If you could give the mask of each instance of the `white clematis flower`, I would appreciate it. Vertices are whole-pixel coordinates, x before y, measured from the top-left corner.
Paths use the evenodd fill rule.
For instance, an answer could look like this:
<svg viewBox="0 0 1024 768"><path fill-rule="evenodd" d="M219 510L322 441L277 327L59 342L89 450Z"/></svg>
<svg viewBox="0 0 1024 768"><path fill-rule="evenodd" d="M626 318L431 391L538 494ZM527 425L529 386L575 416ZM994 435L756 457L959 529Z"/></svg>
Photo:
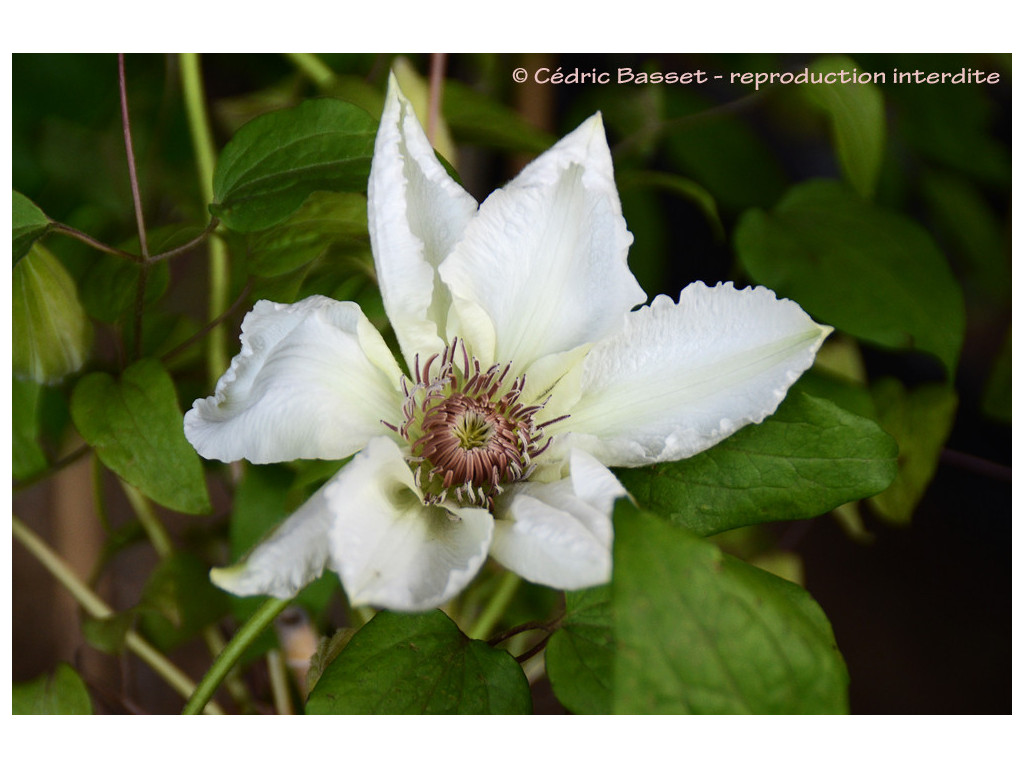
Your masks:
<svg viewBox="0 0 1024 768"><path fill-rule="evenodd" d="M185 434L202 456L223 461L270 462L355 457L241 563L211 572L215 583L234 594L291 597L328 567L338 573L351 602L405 611L427 610L448 601L471 581L489 555L528 580L562 589L580 589L611 578L612 504L626 492L608 468L681 460L772 414L790 386L811 363L829 328L814 323L799 306L766 290L691 284L675 302L663 295L634 311L647 298L625 263L632 238L623 219L600 114L591 117L479 206L439 164L408 102L391 80L376 142L368 189L369 227L379 285L409 373L405 377L379 334L356 304L315 296L288 306L260 300L242 323L241 350L209 398L197 400L185 417Z"/></svg>

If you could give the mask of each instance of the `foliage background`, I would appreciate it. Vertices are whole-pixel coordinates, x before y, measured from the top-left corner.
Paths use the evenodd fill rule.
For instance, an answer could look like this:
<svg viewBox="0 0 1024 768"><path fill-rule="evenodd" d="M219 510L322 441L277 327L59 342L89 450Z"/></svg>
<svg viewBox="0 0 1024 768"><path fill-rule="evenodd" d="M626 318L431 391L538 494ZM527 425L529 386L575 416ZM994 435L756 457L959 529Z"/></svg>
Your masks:
<svg viewBox="0 0 1024 768"><path fill-rule="evenodd" d="M764 541L801 557L806 586L828 614L850 670L853 712L984 713L1010 710L1009 324L1010 66L1009 56L852 54L860 71L959 71L962 66L1001 72L998 86L882 85L886 133L874 199L878 205L924 227L952 266L966 308L966 333L953 381L960 401L934 477L915 510L898 526L862 505L863 530L853 536L833 516L777 525L736 543L756 550ZM515 84L510 75L515 66L601 72L629 66L635 71L796 72L816 60L815 55L452 55L447 76L480 98L447 88L445 114L461 152L458 167L464 184L479 199L511 177L518 165L598 108L605 114L627 221L635 237L630 263L648 294L676 293L691 280L750 280L750 265L737 259L737 232L746 210L772 210L791 188L812 178L847 176L824 110L815 112L795 85L759 90L721 83L709 87ZM121 137L115 56L17 55L13 61L13 185L50 215L108 242L123 243L135 229ZM128 56L128 90L140 179L150 232L198 230L204 223L174 57ZM76 610L48 575L14 546L14 680L23 681L50 670L62 659L74 662L91 686L111 692L128 676L145 711L179 711L180 701L132 660L123 666L92 649L77 630ZM108 477L106 521L93 514L89 461L16 493L15 510L84 573L92 571L104 546L104 525L119 531L132 515ZM314 84L283 56L203 56L204 79L221 147L248 118L319 94ZM49 238L47 244L79 283L85 308L98 324L90 368L113 368L119 358L118 325L109 312L111 275L95 274L93 252L70 240ZM154 283L167 282L158 306L185 336L204 322L207 270L202 252L177 259ZM946 373L933 355L859 343L867 383L893 376L910 389L946 381ZM135 605L156 558L143 541L126 541L96 573L105 596L120 609ZM321 57L335 72L347 74L342 95L375 104L392 57L360 54ZM73 380L40 393L39 443L49 459L69 451L68 394ZM188 543L225 533L226 496L213 485L215 516L206 521L165 514L176 540ZM173 658L198 678L208 662L192 640L177 649ZM209 388L201 374L177 381L183 407ZM862 296L865 315L879 303L873 284L850 282L845 291ZM949 319L926 295L921 303L936 327ZM229 325L228 338L235 338L244 306ZM529 129L509 117L514 110L537 128ZM427 72L427 57L413 55L417 70ZM184 371L198 360L187 355L177 361ZM550 699L537 710L560 711Z"/></svg>

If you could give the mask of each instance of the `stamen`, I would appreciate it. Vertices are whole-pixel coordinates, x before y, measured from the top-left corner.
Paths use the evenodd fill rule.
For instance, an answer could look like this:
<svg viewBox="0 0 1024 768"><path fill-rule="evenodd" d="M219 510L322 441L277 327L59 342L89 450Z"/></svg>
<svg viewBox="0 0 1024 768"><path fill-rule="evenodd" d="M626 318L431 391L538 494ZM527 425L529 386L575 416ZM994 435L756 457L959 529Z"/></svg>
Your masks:
<svg viewBox="0 0 1024 768"><path fill-rule="evenodd" d="M537 429L543 429L546 427L564 420L570 417L570 414L566 414L545 422L541 424L537 425Z"/></svg>
<svg viewBox="0 0 1024 768"><path fill-rule="evenodd" d="M409 443L408 462L427 503L440 504L451 495L458 503L484 506L493 511L495 498L511 484L528 478L535 469L535 459L551 445L550 437L544 442L543 428L567 418L561 415L537 426L533 418L546 406L548 400L527 404L518 401L525 389L526 377L522 375L509 380L513 364L494 364L483 370L480 361L470 355L463 339L456 337L442 352L433 354L421 365L419 355L414 356L412 380L402 377L402 388L405 398L402 409L403 421L399 427L382 421L390 429L401 434ZM461 371L455 364L456 356L461 350Z"/></svg>

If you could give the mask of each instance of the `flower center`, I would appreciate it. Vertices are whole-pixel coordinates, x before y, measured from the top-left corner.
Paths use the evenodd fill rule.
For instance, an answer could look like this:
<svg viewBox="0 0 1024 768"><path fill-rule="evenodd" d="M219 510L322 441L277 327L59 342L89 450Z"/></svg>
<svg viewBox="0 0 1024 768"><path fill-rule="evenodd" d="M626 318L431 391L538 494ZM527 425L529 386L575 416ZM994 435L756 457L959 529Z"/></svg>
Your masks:
<svg viewBox="0 0 1024 768"><path fill-rule="evenodd" d="M457 438L460 449L468 450L485 447L493 430L494 418L489 418L489 414L471 409L457 417L452 429L452 435Z"/></svg>
<svg viewBox="0 0 1024 768"><path fill-rule="evenodd" d="M544 439L543 428L565 417L537 424L535 418L545 404L524 405L520 400L525 383L525 375L508 382L511 365L495 365L484 371L479 361L468 354L464 343L456 339L439 355L434 355L421 365L418 356L414 362L413 381L403 377L404 406L402 426L386 425L406 438L410 447L408 460L428 504L439 504L453 494L459 503L471 503L493 509L493 499L509 484L528 478L535 468L534 460L549 446L550 438Z"/></svg>

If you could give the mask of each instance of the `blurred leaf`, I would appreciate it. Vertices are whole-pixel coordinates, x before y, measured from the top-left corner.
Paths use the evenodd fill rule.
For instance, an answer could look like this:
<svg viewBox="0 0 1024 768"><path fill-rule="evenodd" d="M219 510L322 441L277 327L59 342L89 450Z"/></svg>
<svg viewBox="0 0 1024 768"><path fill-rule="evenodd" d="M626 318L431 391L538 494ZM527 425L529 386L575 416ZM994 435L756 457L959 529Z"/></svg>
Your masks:
<svg viewBox="0 0 1024 768"><path fill-rule="evenodd" d="M290 510L286 506L287 495L294 475L285 465L246 465L243 476L236 489L233 513L229 521L230 552L233 560L241 558L288 516Z"/></svg>
<svg viewBox="0 0 1024 768"><path fill-rule="evenodd" d="M513 151L540 153L555 143L556 137L535 127L523 119L517 112L457 81L445 80L443 111L453 135L459 141Z"/></svg>
<svg viewBox="0 0 1024 768"><path fill-rule="evenodd" d="M311 193L318 190L365 192L377 124L367 113L349 103L328 99L306 101L296 107L277 111L254 119L241 128L223 150L214 173L214 202L210 208L228 227L240 232L251 232L266 229L282 221L299 208Z"/></svg>
<svg viewBox="0 0 1024 768"><path fill-rule="evenodd" d="M81 282L81 295L82 303L89 316L104 323L115 324L125 320L135 309L137 288L141 265L123 258L104 253L98 255L92 268L86 273ZM152 265L148 273L145 295L145 304L150 304L166 292L170 276L168 261L161 261Z"/></svg>
<svg viewBox="0 0 1024 768"><path fill-rule="evenodd" d="M367 82L364 77L340 73L336 72L334 78L329 82L322 85L322 91L325 95L350 103L365 111L378 121L383 109L385 97L381 90Z"/></svg>
<svg viewBox="0 0 1024 768"><path fill-rule="evenodd" d="M802 93L810 103L824 112L830 123L834 148L845 177L853 188L866 198L872 197L876 187L884 153L886 134L885 102L882 92L874 83L823 83L801 85ZM808 66L810 71L824 73L856 70L859 65L848 57L840 55L829 55L817 59Z"/></svg>
<svg viewBox="0 0 1024 768"><path fill-rule="evenodd" d="M17 264L29 251L35 241L46 233L52 223L45 213L24 195L15 190L12 194L12 203L13 207L12 218L13 264Z"/></svg>
<svg viewBox="0 0 1024 768"><path fill-rule="evenodd" d="M57 445L62 442L71 423L69 403L70 393L61 388L51 387L42 387L39 395L38 406L38 419L41 438L44 444Z"/></svg>
<svg viewBox="0 0 1024 768"><path fill-rule="evenodd" d="M991 85L915 84L906 83L886 91L894 113L894 123L905 142L904 154L931 165L936 161L986 183L1009 186L1011 182L1012 156L1008 140L999 139L997 119L1002 108ZM993 67L986 63L981 65L969 54L923 54L917 53L899 67L902 71L941 72L958 72L963 68L980 68L992 71ZM1002 71L1000 87L1005 87L1010 78L1010 71ZM1009 92L1005 110L1009 112ZM1009 114L1005 125L1009 131Z"/></svg>
<svg viewBox="0 0 1024 768"><path fill-rule="evenodd" d="M612 611L617 649L614 673L614 712L619 714L846 713L848 676L826 616L809 595L798 586L738 560L724 556L714 545L652 516L621 506L616 509Z"/></svg>
<svg viewBox="0 0 1024 768"><path fill-rule="evenodd" d="M41 386L33 381L14 378L12 382L11 398L12 404L12 475L15 480L22 480L45 469L48 465L47 459L39 443L39 422L38 405Z"/></svg>
<svg viewBox="0 0 1024 768"><path fill-rule="evenodd" d="M209 568L200 558L190 552L177 552L158 565L148 578L139 605L140 626L145 635L151 639L158 648L165 651L178 646L221 618L229 609L228 595L213 586L208 576Z"/></svg>
<svg viewBox="0 0 1024 768"><path fill-rule="evenodd" d="M304 502L315 488L296 488L296 474L286 465L247 465L243 476L236 489L233 511L229 523L230 558L233 563L241 559ZM337 575L328 571L304 588L296 598L296 603L303 606L314 616L322 616L338 585ZM239 598L231 595L232 613L242 622L264 601L262 597ZM333 467L335 462L309 461L309 465L322 469Z"/></svg>
<svg viewBox="0 0 1024 768"><path fill-rule="evenodd" d="M965 318L962 293L944 257L925 230L905 216L873 206L837 182L818 180L795 186L770 215L756 209L745 212L738 225L735 237L736 251L752 279L797 302L813 316L863 340L896 349L917 349L935 354L953 375L964 338Z"/></svg>
<svg viewBox="0 0 1024 768"><path fill-rule="evenodd" d="M1011 332L1007 331L1006 337L996 358L982 396L981 404L982 412L993 419L1007 423L1011 423L1012 399L1012 353Z"/></svg>
<svg viewBox="0 0 1024 768"><path fill-rule="evenodd" d="M656 187L676 194L692 202L704 215L718 236L724 238L724 231L715 200L708 191L694 181L674 174L652 171L627 171L617 175L619 189L627 189L633 186L645 186Z"/></svg>
<svg viewBox="0 0 1024 768"><path fill-rule="evenodd" d="M850 502L839 507L833 511L832 516L840 526L847 537L856 542L863 544L872 543L875 539L875 535L865 527L858 502Z"/></svg>
<svg viewBox="0 0 1024 768"><path fill-rule="evenodd" d="M72 393L71 412L76 428L106 466L158 503L171 509L192 514L210 512L210 504L199 457L183 435L183 419L172 380L158 361L144 359L127 368L118 382L107 373L93 373L81 378Z"/></svg>
<svg viewBox="0 0 1024 768"><path fill-rule="evenodd" d="M63 662L58 664L52 675L44 675L24 683L15 683L12 687L13 702L12 715L84 715L93 714L92 704L86 688L78 673L70 666Z"/></svg>
<svg viewBox="0 0 1024 768"><path fill-rule="evenodd" d="M143 339L141 354L146 357L161 358L195 335L200 329L198 322L191 316L183 314L167 314L151 309L143 317L142 331ZM192 363L200 359L203 349L202 344L193 344L177 353L164 364L171 371L187 367ZM131 347L134 343L134 324L127 324L124 328L125 345Z"/></svg>
<svg viewBox="0 0 1024 768"><path fill-rule="evenodd" d="M825 341L815 357L813 370L826 373L856 383L865 383L867 378L860 347L854 339L840 334L831 334Z"/></svg>
<svg viewBox="0 0 1024 768"><path fill-rule="evenodd" d="M887 487L896 475L896 445L874 422L844 411L831 402L794 392L779 407L776 413L759 425L750 425L702 454L674 463L618 470L616 474L641 507L702 536L757 523L813 517L825 513L846 502L875 494Z"/></svg>
<svg viewBox="0 0 1024 768"><path fill-rule="evenodd" d="M300 85L298 76L280 81L276 81L263 88L217 99L211 106L213 117L218 127L232 135L250 121L260 116L296 105Z"/></svg>
<svg viewBox="0 0 1024 768"><path fill-rule="evenodd" d="M439 610L424 614L410 615L382 612L361 628L323 673L309 697L306 710L308 714L529 714L532 707L528 682L521 668L507 652L493 648L483 641L471 640L461 633L453 621Z"/></svg>
<svg viewBox="0 0 1024 768"><path fill-rule="evenodd" d="M978 188L968 180L958 175L936 171L923 174L921 188L931 212L930 224L942 243L960 257L957 261L968 291L975 290L982 294L984 301L998 307L1009 304L1011 292L1009 243L1004 241L1004 231L1009 234L1009 226L1004 226Z"/></svg>
<svg viewBox="0 0 1024 768"><path fill-rule="evenodd" d="M250 273L271 278L291 272L315 259L333 244L348 244L368 241L366 197L361 194L337 192L313 192L298 210L282 223L250 236L248 253Z"/></svg>
<svg viewBox="0 0 1024 768"><path fill-rule="evenodd" d="M84 364L91 346L93 330L79 302L75 284L60 262L40 244L36 243L14 267L12 291L13 305L13 369L16 376L30 378L40 383L56 383L65 376L78 370Z"/></svg>
<svg viewBox="0 0 1024 768"><path fill-rule="evenodd" d="M611 611L611 590L607 585L586 590L566 593L565 616L560 628L551 638L545 650L545 664L551 684L556 696L565 707L576 714L610 714L612 707L613 664L615 650Z"/></svg>
<svg viewBox="0 0 1024 768"><path fill-rule="evenodd" d="M583 96L574 106L578 110L582 107L586 110L574 120L577 125L594 112L600 110L605 124L623 139L612 148L617 168L621 167L621 161L635 154L645 165L649 165L660 141L659 128L665 120L665 87L661 85L647 84L626 90L614 99L608 100L599 88L589 91L589 98Z"/></svg>
<svg viewBox="0 0 1024 768"><path fill-rule="evenodd" d="M899 473L890 487L868 501L881 518L893 524L905 525L910 523L913 512L936 471L940 453L951 431L957 408L957 393L948 386L935 384L923 386L909 393L897 379L883 379L872 386L878 421L886 431L894 437L899 445Z"/></svg>
<svg viewBox="0 0 1024 768"><path fill-rule="evenodd" d="M803 561L799 554L793 552L777 550L772 550L755 555L750 559L749 564L780 578L797 585L803 586L805 581Z"/></svg>
<svg viewBox="0 0 1024 768"><path fill-rule="evenodd" d="M664 292L663 287L673 254L670 244L670 224L660 196L652 189L639 186L625 187L620 185L622 211L634 240L628 252L629 269L648 295L656 295ZM677 287L677 283L672 283L671 288Z"/></svg>
<svg viewBox="0 0 1024 768"><path fill-rule="evenodd" d="M690 89L666 89L667 121L665 125L665 148L674 170L698 183L710 193L721 207L732 210L739 210L752 206L765 206L774 203L785 189L786 179L775 155L746 121L732 114L709 112L715 105Z"/></svg>
<svg viewBox="0 0 1024 768"><path fill-rule="evenodd" d="M373 267L372 254L368 245L363 249L330 249L314 263L300 291L303 296L314 294L329 296L340 301L353 301L359 305L369 320L380 330L385 330L389 326Z"/></svg>
<svg viewBox="0 0 1024 768"><path fill-rule="evenodd" d="M136 618L136 612L132 609L100 619L88 617L82 620L82 633L87 643L94 648L108 654L118 654L122 652L125 646L125 639L127 634L132 628Z"/></svg>

